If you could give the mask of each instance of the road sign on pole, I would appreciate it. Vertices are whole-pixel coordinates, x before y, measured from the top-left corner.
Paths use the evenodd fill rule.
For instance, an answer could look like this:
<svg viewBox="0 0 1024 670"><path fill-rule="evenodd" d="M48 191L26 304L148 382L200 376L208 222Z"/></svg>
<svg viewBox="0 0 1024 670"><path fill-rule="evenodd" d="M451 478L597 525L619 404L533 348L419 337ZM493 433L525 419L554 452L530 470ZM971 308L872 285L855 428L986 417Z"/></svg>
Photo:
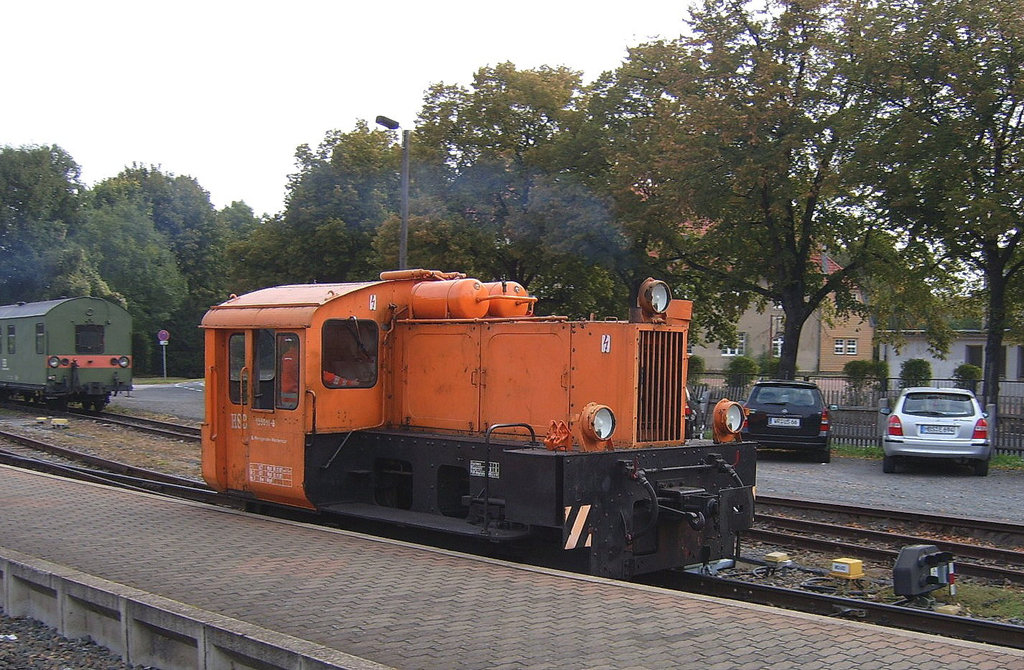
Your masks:
<svg viewBox="0 0 1024 670"><path fill-rule="evenodd" d="M167 379L166 348L171 334L166 329L161 329L157 334L158 342L161 347L163 368L163 378Z"/></svg>

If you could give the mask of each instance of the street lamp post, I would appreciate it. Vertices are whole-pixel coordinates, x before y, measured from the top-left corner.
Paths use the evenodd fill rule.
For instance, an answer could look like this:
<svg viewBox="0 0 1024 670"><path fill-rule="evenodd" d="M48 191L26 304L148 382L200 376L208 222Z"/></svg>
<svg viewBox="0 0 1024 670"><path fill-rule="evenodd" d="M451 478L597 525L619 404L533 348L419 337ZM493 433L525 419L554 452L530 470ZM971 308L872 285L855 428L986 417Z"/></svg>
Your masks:
<svg viewBox="0 0 1024 670"><path fill-rule="evenodd" d="M410 130L403 129L402 134L401 198L401 222L399 242L399 269L407 269L408 220L409 167L409 154ZM385 116L381 115L376 117L376 123L391 130L396 130L401 126L398 122Z"/></svg>

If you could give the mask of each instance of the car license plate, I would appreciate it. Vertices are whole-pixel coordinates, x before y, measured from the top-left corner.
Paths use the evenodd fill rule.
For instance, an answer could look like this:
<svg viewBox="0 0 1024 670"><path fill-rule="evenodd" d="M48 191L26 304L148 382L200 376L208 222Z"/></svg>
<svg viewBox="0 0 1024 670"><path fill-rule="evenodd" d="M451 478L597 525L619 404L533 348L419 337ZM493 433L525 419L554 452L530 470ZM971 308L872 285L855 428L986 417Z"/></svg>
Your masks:
<svg viewBox="0 0 1024 670"><path fill-rule="evenodd" d="M778 427L800 427L800 417L769 417L768 425Z"/></svg>
<svg viewBox="0 0 1024 670"><path fill-rule="evenodd" d="M957 432L957 427L949 425L920 425L920 434L939 435L955 435Z"/></svg>

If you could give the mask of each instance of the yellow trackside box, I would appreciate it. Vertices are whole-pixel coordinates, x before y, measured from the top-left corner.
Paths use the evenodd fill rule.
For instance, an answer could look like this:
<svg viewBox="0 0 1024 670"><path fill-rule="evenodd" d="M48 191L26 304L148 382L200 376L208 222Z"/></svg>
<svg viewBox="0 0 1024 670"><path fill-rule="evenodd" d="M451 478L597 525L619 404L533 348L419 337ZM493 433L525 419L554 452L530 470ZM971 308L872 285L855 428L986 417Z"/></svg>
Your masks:
<svg viewBox="0 0 1024 670"><path fill-rule="evenodd" d="M830 576L837 578L848 579L860 579L864 577L863 564L861 560L848 558L833 559Z"/></svg>

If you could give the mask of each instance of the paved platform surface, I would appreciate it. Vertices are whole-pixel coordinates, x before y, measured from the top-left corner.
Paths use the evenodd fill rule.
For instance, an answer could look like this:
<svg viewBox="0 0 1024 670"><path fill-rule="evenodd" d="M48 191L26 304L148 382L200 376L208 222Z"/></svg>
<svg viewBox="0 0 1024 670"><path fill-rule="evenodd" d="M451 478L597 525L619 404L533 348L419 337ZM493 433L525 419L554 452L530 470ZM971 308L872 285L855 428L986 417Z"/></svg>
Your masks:
<svg viewBox="0 0 1024 670"><path fill-rule="evenodd" d="M938 668L989 669L1024 668L1024 652L668 591L631 584L536 569L331 530L38 475L0 466L0 556L8 549L386 665L401 668L713 668L900 669Z"/></svg>

